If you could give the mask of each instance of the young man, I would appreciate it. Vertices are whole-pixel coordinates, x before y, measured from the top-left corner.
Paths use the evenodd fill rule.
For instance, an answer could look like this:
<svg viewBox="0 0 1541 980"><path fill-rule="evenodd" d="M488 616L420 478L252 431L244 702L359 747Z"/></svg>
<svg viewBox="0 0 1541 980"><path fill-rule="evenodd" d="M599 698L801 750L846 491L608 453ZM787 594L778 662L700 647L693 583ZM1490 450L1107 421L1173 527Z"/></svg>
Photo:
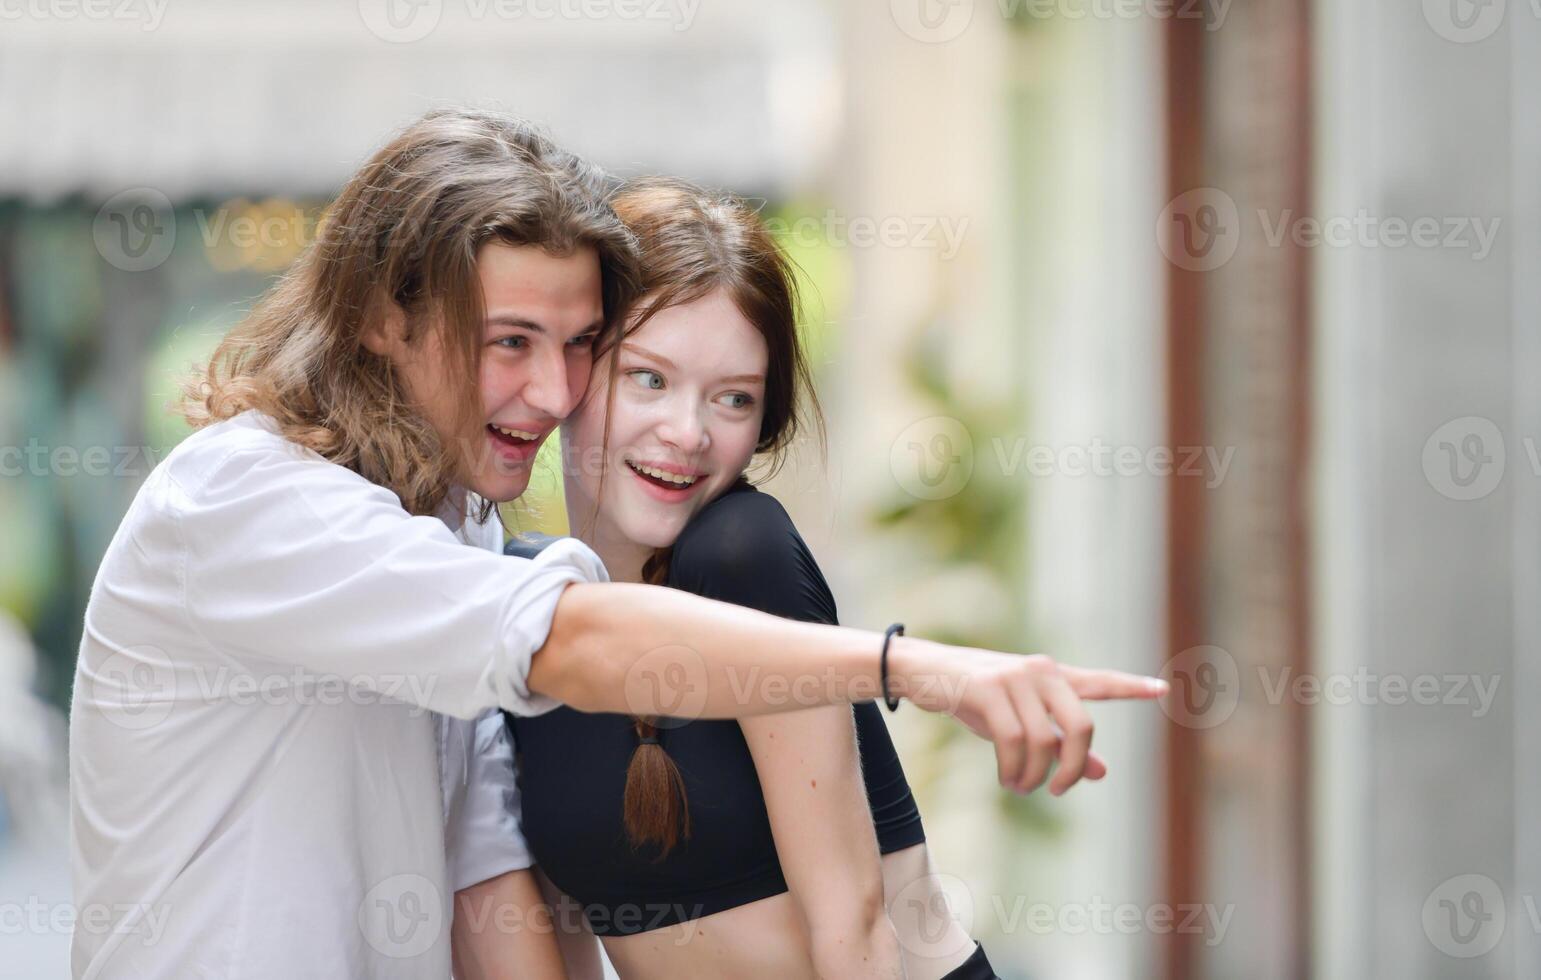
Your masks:
<svg viewBox="0 0 1541 980"><path fill-rule="evenodd" d="M633 243L605 204L602 175L518 122L486 113L432 113L380 151L344 186L312 248L221 346L186 403L196 431L148 477L103 559L87 610L71 723L73 861L78 915L72 958L76 978L442 978L449 973L449 907L454 887L527 867L519 837L491 826L471 868L445 868L444 817L457 811L508 812L467 797L472 767L508 768L506 743L474 720L497 708L533 715L563 702L584 710L726 718L878 697L883 635L783 620L661 588L610 583L593 552L570 540L529 561L505 556L493 506L525 491L536 451L586 389L593 341L614 325L635 291ZM1101 773L1081 697L1154 697L1159 681L899 637L888 643L887 686L927 710L947 711L996 745L1001 783L1020 792L1037 786L1056 757L1055 791Z"/></svg>

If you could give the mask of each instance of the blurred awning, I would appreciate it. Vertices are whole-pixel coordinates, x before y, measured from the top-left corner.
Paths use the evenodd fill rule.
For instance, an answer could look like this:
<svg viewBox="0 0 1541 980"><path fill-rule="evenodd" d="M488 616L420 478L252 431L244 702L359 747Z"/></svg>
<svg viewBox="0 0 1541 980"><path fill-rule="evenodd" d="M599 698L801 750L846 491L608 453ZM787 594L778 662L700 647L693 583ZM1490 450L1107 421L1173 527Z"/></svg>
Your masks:
<svg viewBox="0 0 1541 980"><path fill-rule="evenodd" d="M0 25L0 195L45 200L76 193L103 199L131 187L152 187L174 200L259 192L325 197L389 134L433 105L464 103L501 108L541 122L563 143L622 173L673 172L756 195L788 193L819 171L829 155L841 112L836 30L830 11L816 0L780 0L774 24L755 16L755 4L710 4L697 0L357 0L335 3L126 0L26 0L8 8Z"/></svg>

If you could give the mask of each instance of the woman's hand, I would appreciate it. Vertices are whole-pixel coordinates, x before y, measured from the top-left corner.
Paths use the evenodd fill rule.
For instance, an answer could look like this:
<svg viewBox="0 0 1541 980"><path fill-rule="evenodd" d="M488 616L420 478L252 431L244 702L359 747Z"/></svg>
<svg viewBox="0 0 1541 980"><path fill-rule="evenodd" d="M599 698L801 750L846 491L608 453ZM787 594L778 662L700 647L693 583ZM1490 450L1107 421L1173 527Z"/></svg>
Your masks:
<svg viewBox="0 0 1541 980"><path fill-rule="evenodd" d="M1059 764L1049 790L1059 796L1083 777L1096 780L1106 773L1105 763L1089 750L1094 726L1082 700L1155 699L1168 691L1164 680L1112 670L1087 669L1061 665L1044 655L1016 655L940 644L918 638L897 636L890 647L889 691L925 710L949 714L995 745L1000 785L1019 793L1027 793L1040 786L1056 758Z"/></svg>

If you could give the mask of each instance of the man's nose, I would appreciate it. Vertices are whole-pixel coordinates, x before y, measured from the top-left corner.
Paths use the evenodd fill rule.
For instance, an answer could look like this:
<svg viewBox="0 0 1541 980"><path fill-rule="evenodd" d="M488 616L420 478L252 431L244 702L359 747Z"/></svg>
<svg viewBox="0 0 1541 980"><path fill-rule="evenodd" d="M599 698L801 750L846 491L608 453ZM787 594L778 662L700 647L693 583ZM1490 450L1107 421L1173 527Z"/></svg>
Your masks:
<svg viewBox="0 0 1541 980"><path fill-rule="evenodd" d="M559 347L555 352L548 352L531 365L531 375L527 380L523 390L523 399L529 407L559 421L564 420L574 409L582 391L575 393L569 382L570 366Z"/></svg>

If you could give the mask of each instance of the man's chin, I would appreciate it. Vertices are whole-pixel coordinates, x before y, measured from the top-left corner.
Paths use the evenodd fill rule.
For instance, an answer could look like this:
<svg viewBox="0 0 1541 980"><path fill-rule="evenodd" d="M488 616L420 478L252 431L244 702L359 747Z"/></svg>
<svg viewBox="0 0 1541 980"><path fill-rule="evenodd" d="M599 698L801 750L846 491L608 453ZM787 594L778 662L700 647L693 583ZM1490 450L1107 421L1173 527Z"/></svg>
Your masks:
<svg viewBox="0 0 1541 980"><path fill-rule="evenodd" d="M527 470L523 472L485 476L473 482L471 489L482 498L498 504L508 503L519 498L527 491L531 477Z"/></svg>

